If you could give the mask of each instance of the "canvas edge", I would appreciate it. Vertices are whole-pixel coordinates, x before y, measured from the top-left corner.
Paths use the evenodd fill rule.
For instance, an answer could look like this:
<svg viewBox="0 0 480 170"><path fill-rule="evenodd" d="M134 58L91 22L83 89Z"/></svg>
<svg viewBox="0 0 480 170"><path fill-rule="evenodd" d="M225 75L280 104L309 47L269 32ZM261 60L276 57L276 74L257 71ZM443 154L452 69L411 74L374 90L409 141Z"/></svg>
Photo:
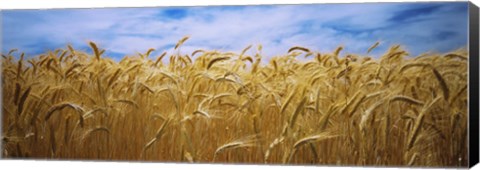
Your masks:
<svg viewBox="0 0 480 170"><path fill-rule="evenodd" d="M470 1L469 4L469 50L469 102L469 145L468 143L469 151L469 166L470 168L478 164L479 160L479 101L479 42L479 8L475 4Z"/></svg>

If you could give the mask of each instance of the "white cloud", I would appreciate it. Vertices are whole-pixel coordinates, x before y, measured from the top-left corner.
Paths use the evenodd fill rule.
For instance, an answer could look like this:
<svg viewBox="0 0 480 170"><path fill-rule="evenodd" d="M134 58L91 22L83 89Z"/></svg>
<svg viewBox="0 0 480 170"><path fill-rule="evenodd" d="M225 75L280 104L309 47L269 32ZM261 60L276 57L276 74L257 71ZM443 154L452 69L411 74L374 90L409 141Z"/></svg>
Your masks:
<svg viewBox="0 0 480 170"><path fill-rule="evenodd" d="M161 53L169 45L174 44L185 35L191 36L181 51L189 54L196 48L211 50L234 51L239 52L248 45L263 45L263 54L270 56L284 54L292 46L299 45L323 52L332 51L339 45L345 45L345 52L364 53L369 46L379 40L386 43L379 50L385 50L387 45L400 42L416 53L434 48L438 48L451 50L453 44L466 44L466 14L452 12L451 7L447 5L434 13L418 16L427 20L405 25L398 25L390 20L398 11L408 9L413 7L402 4L383 3L374 4L344 4L267 6L229 7L197 7L185 8L186 15L178 19L169 19L167 15L160 13L166 8L131 8L80 10L35 11L22 15L15 15L15 11L5 13L3 46L3 50L11 48L19 48L23 50L35 51L35 44L49 43L56 47L64 47L66 43L70 43L84 48L91 39L110 52L118 54L133 54L146 51L150 48L157 48L156 54ZM438 32L451 33L456 35L452 38L442 41L427 41L436 37ZM36 19L28 19L27 16L35 16ZM452 27L452 24L460 24L460 27ZM384 51L378 51L374 54L382 54Z"/></svg>

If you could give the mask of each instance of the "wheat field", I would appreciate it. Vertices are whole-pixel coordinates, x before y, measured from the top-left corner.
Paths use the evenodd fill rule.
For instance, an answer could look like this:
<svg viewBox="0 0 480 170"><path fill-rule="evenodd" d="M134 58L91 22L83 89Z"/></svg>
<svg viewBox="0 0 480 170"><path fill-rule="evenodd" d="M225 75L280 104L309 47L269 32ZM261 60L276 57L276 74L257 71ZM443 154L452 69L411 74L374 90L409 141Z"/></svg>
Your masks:
<svg viewBox="0 0 480 170"><path fill-rule="evenodd" d="M24 54L14 50L2 55L2 157L9 159L45 159L216 163L345 165L368 166L432 166L465 167L468 163L467 128L468 54L464 48L444 54L426 53L419 56L411 56L400 46L393 46L381 56L342 54L342 46L329 53L316 52L304 47L293 47L284 55L271 57L267 63L262 63L262 46L249 46L240 52L228 52L197 50L191 54L181 53L181 47L189 38L185 37L178 42L173 53L149 56L155 49L133 56L125 56L120 62L106 57L103 50L91 41L92 54L75 49L71 46L28 58ZM376 50L377 42L368 51Z"/></svg>

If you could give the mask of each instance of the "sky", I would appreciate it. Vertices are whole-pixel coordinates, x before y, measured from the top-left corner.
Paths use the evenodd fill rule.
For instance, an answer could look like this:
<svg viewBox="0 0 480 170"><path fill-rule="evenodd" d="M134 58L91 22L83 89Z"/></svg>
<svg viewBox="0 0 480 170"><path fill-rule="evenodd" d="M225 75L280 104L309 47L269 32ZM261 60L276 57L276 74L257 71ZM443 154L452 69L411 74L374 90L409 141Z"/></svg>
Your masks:
<svg viewBox="0 0 480 170"><path fill-rule="evenodd" d="M399 44L413 56L426 52L437 52L444 53L466 46L468 35L468 2L440 2L432 3L419 2L415 3L366 3L332 4L288 5L234 6L162 7L74 9L22 10L0 10L1 30L1 49L3 54L14 48L33 56L60 48L66 48L67 43L80 50L91 51L87 42L94 41L101 48L106 50L105 56L118 60L124 57L146 52L150 48L157 49L150 56L159 55L165 51L172 53L174 45L184 36L191 36L180 49L181 53L188 54L197 49L240 52L249 45L263 45L262 55L267 58L288 53L288 49L294 46L302 46L320 52L333 52L339 45L344 47L344 54L352 53L366 55L367 49L379 40L380 44L370 55L377 58L393 45Z"/></svg>

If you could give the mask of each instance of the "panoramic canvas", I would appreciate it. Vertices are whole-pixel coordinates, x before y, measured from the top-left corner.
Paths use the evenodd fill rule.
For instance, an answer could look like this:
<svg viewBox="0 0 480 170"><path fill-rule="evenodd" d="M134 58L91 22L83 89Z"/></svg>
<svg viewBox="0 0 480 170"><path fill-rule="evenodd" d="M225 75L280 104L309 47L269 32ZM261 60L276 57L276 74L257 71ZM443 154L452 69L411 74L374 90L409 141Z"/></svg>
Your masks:
<svg viewBox="0 0 480 170"><path fill-rule="evenodd" d="M23 10L1 10L1 77L2 96L1 121L1 155L3 159L76 160L242 164L278 164L299 165L452 167L464 167L468 166L468 11L468 2L433 2L429 3L372 3L174 7L128 8Z"/></svg>

